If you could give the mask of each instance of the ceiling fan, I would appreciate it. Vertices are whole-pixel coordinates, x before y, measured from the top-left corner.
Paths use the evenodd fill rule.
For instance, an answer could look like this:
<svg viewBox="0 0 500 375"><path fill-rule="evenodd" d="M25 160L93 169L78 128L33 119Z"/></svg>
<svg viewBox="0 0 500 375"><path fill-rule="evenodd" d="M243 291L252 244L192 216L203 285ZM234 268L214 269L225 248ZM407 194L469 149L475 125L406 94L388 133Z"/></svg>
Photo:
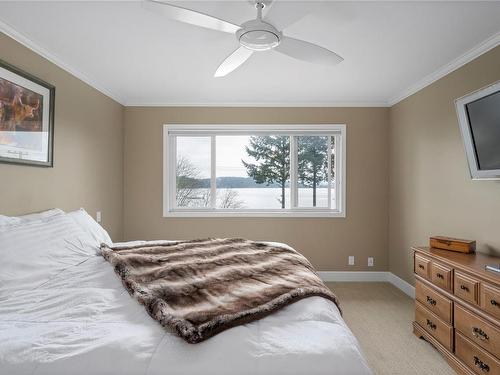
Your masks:
<svg viewBox="0 0 500 375"><path fill-rule="evenodd" d="M202 13L158 0L146 0L142 3L144 8L166 16L171 19L201 27L212 29L228 33L235 34L240 46L223 61L214 74L215 78L225 76L240 66L255 52L274 50L288 56L308 62L329 65L336 65L344 59L334 52L318 45L301 40L285 36L270 23L262 19L263 8L271 4L272 0L255 0L255 6L257 10L257 18L246 22L240 26L224 20Z"/></svg>

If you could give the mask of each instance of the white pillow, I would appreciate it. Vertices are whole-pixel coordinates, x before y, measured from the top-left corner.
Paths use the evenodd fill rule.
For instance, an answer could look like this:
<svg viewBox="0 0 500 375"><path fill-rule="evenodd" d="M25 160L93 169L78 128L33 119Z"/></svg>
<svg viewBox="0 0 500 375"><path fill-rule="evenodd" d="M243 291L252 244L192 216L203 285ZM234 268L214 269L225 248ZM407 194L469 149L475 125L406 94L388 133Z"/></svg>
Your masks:
<svg viewBox="0 0 500 375"><path fill-rule="evenodd" d="M8 216L0 215L0 230L6 226L15 225L26 223L33 221L47 219L51 217L65 214L62 210L56 208L40 212L28 214L20 216Z"/></svg>
<svg viewBox="0 0 500 375"><path fill-rule="evenodd" d="M64 211L58 208L54 208L48 210L19 216L20 219L25 222L30 221L42 219L44 219L55 216L64 214Z"/></svg>
<svg viewBox="0 0 500 375"><path fill-rule="evenodd" d="M21 222L20 218L16 217L10 217L8 216L0 215L0 228L6 226L16 224Z"/></svg>
<svg viewBox="0 0 500 375"><path fill-rule="evenodd" d="M0 263L0 299L12 291L32 289L42 284L65 269L76 265L95 255L94 242L87 233L70 218L65 215L55 215L47 218L36 220L31 220L19 225L14 225L5 231L0 231L0 253L2 261Z"/></svg>
<svg viewBox="0 0 500 375"><path fill-rule="evenodd" d="M111 246L113 243L109 235L105 229L98 223L82 208L78 210L67 213L67 216L74 220L74 222L82 228L94 240L97 247L99 249L101 244L104 243Z"/></svg>

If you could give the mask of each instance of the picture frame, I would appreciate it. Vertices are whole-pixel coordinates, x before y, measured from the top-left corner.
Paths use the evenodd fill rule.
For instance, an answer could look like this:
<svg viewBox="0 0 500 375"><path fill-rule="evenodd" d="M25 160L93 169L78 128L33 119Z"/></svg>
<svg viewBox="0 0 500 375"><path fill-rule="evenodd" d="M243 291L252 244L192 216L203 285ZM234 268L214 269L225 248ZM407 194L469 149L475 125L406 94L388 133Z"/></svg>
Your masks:
<svg viewBox="0 0 500 375"><path fill-rule="evenodd" d="M0 163L5 163L44 167L53 167L55 92L54 86L0 59Z"/></svg>

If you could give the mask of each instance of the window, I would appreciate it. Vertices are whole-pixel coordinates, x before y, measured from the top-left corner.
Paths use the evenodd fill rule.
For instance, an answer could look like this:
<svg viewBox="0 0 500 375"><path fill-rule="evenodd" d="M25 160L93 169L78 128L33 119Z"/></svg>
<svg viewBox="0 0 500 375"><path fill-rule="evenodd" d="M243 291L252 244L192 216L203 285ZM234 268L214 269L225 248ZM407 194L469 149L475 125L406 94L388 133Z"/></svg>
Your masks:
<svg viewBox="0 0 500 375"><path fill-rule="evenodd" d="M345 216L345 125L164 125L164 216L283 216L298 217Z"/></svg>

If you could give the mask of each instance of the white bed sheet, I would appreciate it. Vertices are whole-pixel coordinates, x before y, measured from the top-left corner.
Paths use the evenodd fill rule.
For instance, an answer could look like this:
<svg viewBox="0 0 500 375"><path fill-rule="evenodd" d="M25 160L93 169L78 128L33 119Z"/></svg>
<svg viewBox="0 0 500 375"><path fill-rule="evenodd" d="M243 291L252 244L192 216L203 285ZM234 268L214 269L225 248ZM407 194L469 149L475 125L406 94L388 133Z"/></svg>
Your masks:
<svg viewBox="0 0 500 375"><path fill-rule="evenodd" d="M215 374L219 375L338 374L371 374L355 338L341 317L335 303L320 297L310 297L290 305L263 319L227 330L199 344L189 344L163 328L147 314L144 308L128 295L109 263L99 256L88 256L86 260L65 270L42 285L30 290L14 290L11 294L0 296L0 374L4 375L101 375L105 374L136 375Z"/></svg>

